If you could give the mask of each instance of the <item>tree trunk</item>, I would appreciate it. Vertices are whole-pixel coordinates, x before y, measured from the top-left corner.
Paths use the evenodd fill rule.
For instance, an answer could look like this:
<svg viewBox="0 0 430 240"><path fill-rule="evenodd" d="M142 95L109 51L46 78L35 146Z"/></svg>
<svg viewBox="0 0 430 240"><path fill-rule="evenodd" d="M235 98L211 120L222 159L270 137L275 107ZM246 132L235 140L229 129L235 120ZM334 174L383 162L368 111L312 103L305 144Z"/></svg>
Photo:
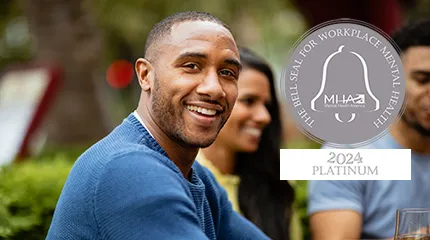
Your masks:
<svg viewBox="0 0 430 240"><path fill-rule="evenodd" d="M95 83L101 75L100 70L102 51L102 41L100 31L96 25L95 21L84 7L84 0L23 0L23 5L28 19L30 31L33 37L37 62L45 62L58 64L64 72L61 89L56 96L55 100L44 124L48 135L47 145L68 146L79 144L89 144L95 142L106 134L106 125L103 118L101 103L97 98Z"/></svg>

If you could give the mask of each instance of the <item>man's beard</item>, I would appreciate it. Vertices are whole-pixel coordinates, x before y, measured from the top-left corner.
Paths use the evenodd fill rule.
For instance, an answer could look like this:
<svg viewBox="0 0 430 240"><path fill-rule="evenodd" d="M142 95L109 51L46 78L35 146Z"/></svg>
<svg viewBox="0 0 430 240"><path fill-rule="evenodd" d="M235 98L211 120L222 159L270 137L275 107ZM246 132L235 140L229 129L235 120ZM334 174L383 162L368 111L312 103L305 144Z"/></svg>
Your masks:
<svg viewBox="0 0 430 240"><path fill-rule="evenodd" d="M417 120L413 120L409 118L407 113L406 113L402 115L401 119L411 128L417 131L418 133L419 134L424 137L430 137L430 129L423 127Z"/></svg>
<svg viewBox="0 0 430 240"><path fill-rule="evenodd" d="M164 133L170 138L182 146L196 148L204 148L210 146L215 140L221 128L218 129L216 134L211 138L203 140L190 136L186 133L186 129L185 122L180 111L185 111L185 109L176 109L172 104L170 100L172 96L164 96L167 95L163 92L163 88L161 87L157 78L155 78L154 88L151 93L152 94L152 98L151 102L152 106L152 114L157 124ZM226 120L224 120L221 127L225 124ZM202 134L203 136L206 134Z"/></svg>

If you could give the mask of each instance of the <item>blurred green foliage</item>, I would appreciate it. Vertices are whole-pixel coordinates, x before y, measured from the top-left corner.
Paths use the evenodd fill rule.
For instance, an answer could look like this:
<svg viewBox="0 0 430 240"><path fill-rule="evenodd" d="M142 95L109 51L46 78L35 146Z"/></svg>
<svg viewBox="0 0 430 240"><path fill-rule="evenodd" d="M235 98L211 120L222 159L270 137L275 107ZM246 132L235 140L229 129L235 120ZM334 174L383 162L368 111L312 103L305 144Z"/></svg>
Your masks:
<svg viewBox="0 0 430 240"><path fill-rule="evenodd" d="M32 240L45 239L47 231L51 222L56 203L60 194L65 181L73 164L66 155L57 155L57 157L51 158L43 158L12 165L0 169L0 239L23 240L21 239Z"/></svg>

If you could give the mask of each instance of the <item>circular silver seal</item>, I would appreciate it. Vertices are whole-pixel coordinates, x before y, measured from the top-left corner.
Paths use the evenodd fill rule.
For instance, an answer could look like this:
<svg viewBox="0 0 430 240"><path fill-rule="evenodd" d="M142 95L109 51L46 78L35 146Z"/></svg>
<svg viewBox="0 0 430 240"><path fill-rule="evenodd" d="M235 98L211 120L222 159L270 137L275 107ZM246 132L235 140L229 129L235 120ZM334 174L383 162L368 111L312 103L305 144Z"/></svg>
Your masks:
<svg viewBox="0 0 430 240"><path fill-rule="evenodd" d="M296 120L300 129L313 140L335 147L341 147L347 145L351 147L360 147L378 139L387 133L389 126L399 118L403 112L405 105L405 77L398 47L389 36L379 29L367 23L350 19L340 19L321 24L311 29L300 38L293 47L289 54L288 63L283 72L281 83L282 95L287 99L291 116Z"/></svg>

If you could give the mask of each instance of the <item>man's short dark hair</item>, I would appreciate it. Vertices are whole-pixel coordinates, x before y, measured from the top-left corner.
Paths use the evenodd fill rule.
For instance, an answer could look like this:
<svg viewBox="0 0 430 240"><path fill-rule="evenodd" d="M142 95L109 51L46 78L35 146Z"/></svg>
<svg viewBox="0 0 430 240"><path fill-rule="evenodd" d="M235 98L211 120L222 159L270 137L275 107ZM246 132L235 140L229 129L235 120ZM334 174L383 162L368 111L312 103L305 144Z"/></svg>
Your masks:
<svg viewBox="0 0 430 240"><path fill-rule="evenodd" d="M403 54L408 48L416 46L430 46L430 19L422 19L420 20L416 20L409 23L405 25L398 30L393 34L393 39L399 47Z"/></svg>
<svg viewBox="0 0 430 240"><path fill-rule="evenodd" d="M150 46L156 43L164 38L170 34L172 26L179 23L190 21L207 21L211 22L216 23L224 27L228 30L230 30L229 26L222 21L218 18L210 14L205 12L193 11L189 11L185 12L181 12L171 15L157 23L152 29L149 34L147 38L144 50L145 57Z"/></svg>

